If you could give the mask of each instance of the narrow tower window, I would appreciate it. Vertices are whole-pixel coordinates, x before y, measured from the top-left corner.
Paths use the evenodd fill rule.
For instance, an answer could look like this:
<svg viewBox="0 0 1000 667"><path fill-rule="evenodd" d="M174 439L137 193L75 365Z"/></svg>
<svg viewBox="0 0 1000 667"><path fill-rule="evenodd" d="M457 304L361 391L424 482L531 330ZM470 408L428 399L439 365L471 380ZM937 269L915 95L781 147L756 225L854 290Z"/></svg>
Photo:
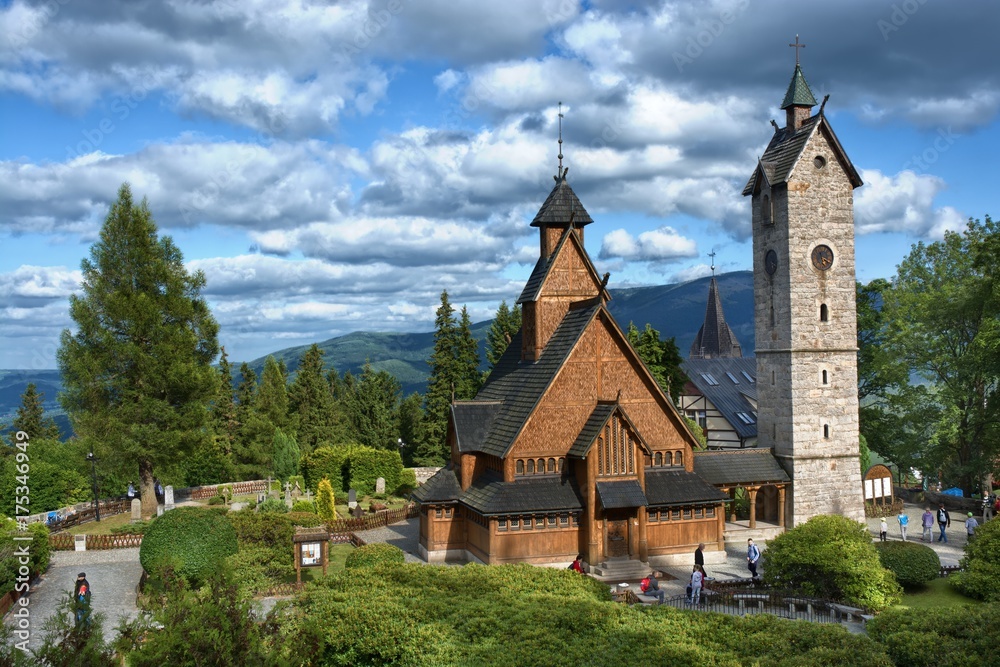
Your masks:
<svg viewBox="0 0 1000 667"><path fill-rule="evenodd" d="M830 428L828 424L824 424L823 429L824 438L829 438L830 436Z"/></svg>
<svg viewBox="0 0 1000 667"><path fill-rule="evenodd" d="M527 462L527 474L534 474L535 472L535 461L532 459L528 459Z"/></svg>
<svg viewBox="0 0 1000 667"><path fill-rule="evenodd" d="M828 371L826 370L822 370L822 384L827 386L828 382Z"/></svg>
<svg viewBox="0 0 1000 667"><path fill-rule="evenodd" d="M771 377L771 384L772 386L776 384L776 375L774 370L772 370Z"/></svg>
<svg viewBox="0 0 1000 667"><path fill-rule="evenodd" d="M829 312L827 304L820 304L820 322L829 322Z"/></svg>
<svg viewBox="0 0 1000 667"><path fill-rule="evenodd" d="M771 201L768 195L764 195L761 201L761 215L763 224L768 225L773 223Z"/></svg>

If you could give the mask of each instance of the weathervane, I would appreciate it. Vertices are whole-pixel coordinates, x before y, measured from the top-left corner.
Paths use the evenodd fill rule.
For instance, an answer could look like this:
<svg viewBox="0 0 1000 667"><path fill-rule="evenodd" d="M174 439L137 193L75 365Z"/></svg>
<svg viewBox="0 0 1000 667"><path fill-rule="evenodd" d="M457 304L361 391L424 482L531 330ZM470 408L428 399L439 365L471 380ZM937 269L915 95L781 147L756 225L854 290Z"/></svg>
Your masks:
<svg viewBox="0 0 1000 667"><path fill-rule="evenodd" d="M799 34L796 35L796 40L794 44L790 43L788 47L792 47L796 49L795 53L796 55L796 63L797 67L800 64L799 59L799 49L805 48L805 44L799 42Z"/></svg>
<svg viewBox="0 0 1000 667"><path fill-rule="evenodd" d="M562 179L565 173L563 169L562 162L563 157L562 148L563 141L562 136L562 120L564 116L561 109L562 105L561 100L558 104L558 140L559 148L558 159L559 161L557 173L557 180Z"/></svg>
<svg viewBox="0 0 1000 667"><path fill-rule="evenodd" d="M712 273L713 278L714 278L714 274L716 266L715 267L714 259L716 255L716 253L714 249L713 250L709 255L712 261L711 262L711 266L710 266Z"/></svg>

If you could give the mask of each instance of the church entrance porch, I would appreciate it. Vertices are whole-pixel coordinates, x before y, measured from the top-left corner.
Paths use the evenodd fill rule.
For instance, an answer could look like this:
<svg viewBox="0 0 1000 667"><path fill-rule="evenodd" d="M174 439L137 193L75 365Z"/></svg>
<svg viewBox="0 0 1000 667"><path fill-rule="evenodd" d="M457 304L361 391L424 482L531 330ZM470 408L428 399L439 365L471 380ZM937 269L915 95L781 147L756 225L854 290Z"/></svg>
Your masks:
<svg viewBox="0 0 1000 667"><path fill-rule="evenodd" d="M612 510L606 512L604 523L604 552L607 558L628 558L633 552L631 541L630 519L634 518L635 514L622 510Z"/></svg>

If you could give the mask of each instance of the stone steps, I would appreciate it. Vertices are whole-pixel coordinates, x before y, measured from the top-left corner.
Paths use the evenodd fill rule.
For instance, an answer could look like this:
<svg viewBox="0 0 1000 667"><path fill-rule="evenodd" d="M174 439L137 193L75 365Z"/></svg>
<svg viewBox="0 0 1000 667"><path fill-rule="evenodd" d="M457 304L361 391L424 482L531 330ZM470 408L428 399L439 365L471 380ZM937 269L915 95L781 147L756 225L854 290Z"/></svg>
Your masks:
<svg viewBox="0 0 1000 667"><path fill-rule="evenodd" d="M591 568L591 575L602 581L628 582L641 579L651 572L650 566L642 561L625 558L611 558Z"/></svg>

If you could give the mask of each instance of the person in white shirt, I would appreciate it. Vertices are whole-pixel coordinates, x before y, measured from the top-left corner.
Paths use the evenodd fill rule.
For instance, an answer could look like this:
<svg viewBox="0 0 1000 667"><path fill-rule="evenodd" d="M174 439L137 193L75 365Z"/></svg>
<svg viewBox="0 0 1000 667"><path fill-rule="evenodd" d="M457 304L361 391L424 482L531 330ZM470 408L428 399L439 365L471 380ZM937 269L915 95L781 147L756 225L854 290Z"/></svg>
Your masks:
<svg viewBox="0 0 1000 667"><path fill-rule="evenodd" d="M704 577L703 569L699 565L695 565L693 571L691 579L691 601L694 605L700 603L701 593Z"/></svg>

